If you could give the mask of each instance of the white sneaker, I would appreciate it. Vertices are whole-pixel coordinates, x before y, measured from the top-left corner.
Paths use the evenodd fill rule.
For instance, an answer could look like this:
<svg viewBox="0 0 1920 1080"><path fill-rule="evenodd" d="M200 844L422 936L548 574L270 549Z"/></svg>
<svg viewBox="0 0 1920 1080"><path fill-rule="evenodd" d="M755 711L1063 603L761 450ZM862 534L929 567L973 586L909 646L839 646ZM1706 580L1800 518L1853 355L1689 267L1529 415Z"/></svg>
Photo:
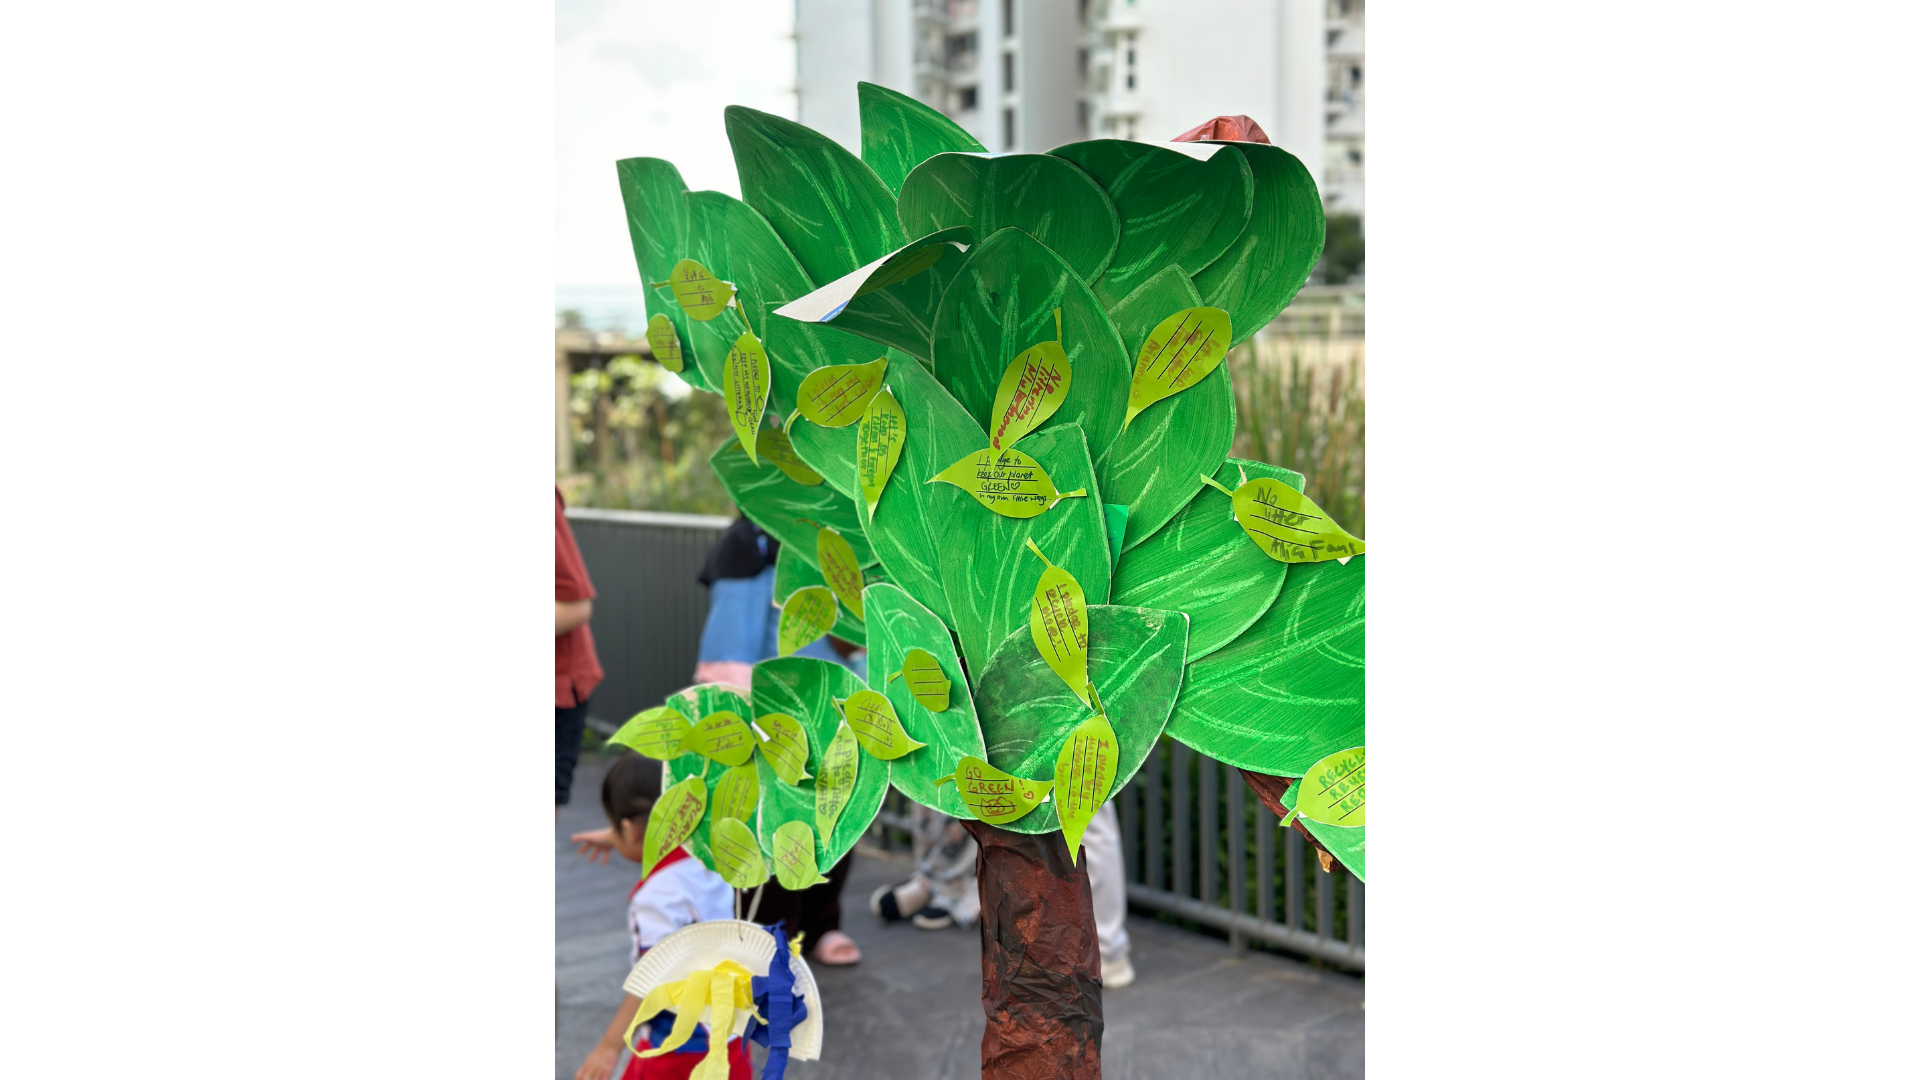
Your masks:
<svg viewBox="0 0 1920 1080"><path fill-rule="evenodd" d="M1131 985L1135 980L1135 972L1127 952L1113 958L1102 957L1102 981L1104 989L1118 989Z"/></svg>

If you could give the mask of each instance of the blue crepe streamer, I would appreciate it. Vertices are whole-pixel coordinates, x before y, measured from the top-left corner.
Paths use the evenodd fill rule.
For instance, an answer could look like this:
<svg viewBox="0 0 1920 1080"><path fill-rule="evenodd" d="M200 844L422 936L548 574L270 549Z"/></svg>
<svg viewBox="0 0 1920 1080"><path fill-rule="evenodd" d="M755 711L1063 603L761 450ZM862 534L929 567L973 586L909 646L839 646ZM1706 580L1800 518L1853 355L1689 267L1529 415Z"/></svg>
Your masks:
<svg viewBox="0 0 1920 1080"><path fill-rule="evenodd" d="M808 1016L804 999L793 993L794 977L790 961L791 953L782 924L775 923L769 930L777 943L767 977L752 976L751 988L757 1010L768 1019L765 1025L751 1018L744 1037L769 1048L760 1080L783 1080L791 1046L791 1031Z"/></svg>

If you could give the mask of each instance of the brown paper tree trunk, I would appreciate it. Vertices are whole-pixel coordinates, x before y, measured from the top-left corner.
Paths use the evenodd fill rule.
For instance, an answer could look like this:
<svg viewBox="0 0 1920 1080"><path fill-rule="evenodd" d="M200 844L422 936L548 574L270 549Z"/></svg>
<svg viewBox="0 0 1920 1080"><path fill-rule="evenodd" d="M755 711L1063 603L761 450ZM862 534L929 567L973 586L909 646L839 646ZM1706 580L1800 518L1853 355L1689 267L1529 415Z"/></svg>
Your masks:
<svg viewBox="0 0 1920 1080"><path fill-rule="evenodd" d="M1281 803L1281 797L1288 786L1294 782L1291 778L1256 773L1245 769L1240 769L1249 787L1266 807L1276 815L1284 819L1289 811ZM1305 827L1302 821L1296 817L1291 827L1299 832L1316 850L1323 870L1329 872L1337 862L1326 849Z"/></svg>
<svg viewBox="0 0 1920 1080"><path fill-rule="evenodd" d="M987 1021L982 1043L983 1080L1099 1080L1100 1044L1104 1028L1100 978L1100 956L1085 857L1076 867L1059 832L1035 836L1012 833L978 821L964 822L979 846L978 876L981 904L983 1003Z"/></svg>

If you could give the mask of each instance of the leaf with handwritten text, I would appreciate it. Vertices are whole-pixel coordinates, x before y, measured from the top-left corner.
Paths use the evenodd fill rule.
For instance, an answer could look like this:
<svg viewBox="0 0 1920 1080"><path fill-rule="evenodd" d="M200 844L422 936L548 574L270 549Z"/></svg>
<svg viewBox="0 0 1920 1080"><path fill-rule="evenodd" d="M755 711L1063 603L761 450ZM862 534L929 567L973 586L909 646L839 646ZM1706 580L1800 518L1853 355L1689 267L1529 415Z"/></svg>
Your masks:
<svg viewBox="0 0 1920 1080"><path fill-rule="evenodd" d="M1198 307L1176 312L1159 323L1141 347L1133 374L1124 428L1141 412L1153 404L1190 387L1212 372L1225 357L1231 335L1231 324L1227 313L1217 308Z"/></svg>
<svg viewBox="0 0 1920 1080"><path fill-rule="evenodd" d="M1256 478L1248 481L1233 492L1233 513L1243 530L1272 560L1290 563L1309 563L1348 558L1365 552L1365 542L1350 535L1303 494L1272 478Z"/></svg>
<svg viewBox="0 0 1920 1080"><path fill-rule="evenodd" d="M888 676L888 682L904 676L910 694L921 706L934 713L946 712L950 703L951 682L943 672L937 658L925 649L914 647L907 650L901 669Z"/></svg>
<svg viewBox="0 0 1920 1080"><path fill-rule="evenodd" d="M664 314L655 314L649 321L646 333L646 338L654 358L668 371L679 373L685 368L680 340L676 329Z"/></svg>
<svg viewBox="0 0 1920 1080"><path fill-rule="evenodd" d="M779 428L764 427L756 435L756 459L771 463L788 477L805 486L816 486L824 483L824 477L798 456L786 431Z"/></svg>
<svg viewBox="0 0 1920 1080"><path fill-rule="evenodd" d="M669 787L655 803L649 815L643 846L643 877L651 872L660 859L689 839L704 816L707 802L707 785L695 775Z"/></svg>
<svg viewBox="0 0 1920 1080"><path fill-rule="evenodd" d="M779 778L769 765L761 774L760 836L765 837L787 822L800 821L811 827L816 823L817 782L825 770L828 747L845 723L835 704L866 686L847 666L808 656L791 656L760 661L753 667L752 706L757 717L778 713L791 716L803 726L809 754L806 767L816 778L796 786ZM852 849L878 813L889 788L892 763L868 757L859 761L852 791L838 817L834 835L819 838L818 863L823 871L832 867ZM857 741L850 734L845 741L858 753Z"/></svg>
<svg viewBox="0 0 1920 1080"><path fill-rule="evenodd" d="M628 721L607 741L611 744L627 747L645 756L659 760L668 760L681 753L681 742L691 729L691 724L684 715L677 710L666 706L658 706L638 713Z"/></svg>
<svg viewBox="0 0 1920 1080"><path fill-rule="evenodd" d="M877 505L895 468L906 439L906 421L904 411L889 389L882 389L872 397L860 421L857 443L858 477L870 520L877 510Z"/></svg>
<svg viewBox="0 0 1920 1080"><path fill-rule="evenodd" d="M1366 803L1365 750L1363 746L1340 751L1315 763L1300 781L1301 792L1295 810L1299 815L1323 824L1347 828L1362 827L1366 824L1364 807Z"/></svg>
<svg viewBox="0 0 1920 1080"><path fill-rule="evenodd" d="M857 783L859 767L859 743L849 727L842 723L827 746L815 784L815 821L820 837L831 839L836 823L849 802Z"/></svg>
<svg viewBox="0 0 1920 1080"><path fill-rule="evenodd" d="M716 817L712 822L710 843L715 864L713 868L727 883L737 889L753 889L764 883L769 875L766 863L754 833L744 821L731 817Z"/></svg>
<svg viewBox="0 0 1920 1080"><path fill-rule="evenodd" d="M825 586L812 586L794 591L782 609L777 634L779 655L783 657L790 655L826 634L834 624L837 617L837 605L832 590Z"/></svg>
<svg viewBox="0 0 1920 1080"><path fill-rule="evenodd" d="M793 716L778 712L756 715L755 724L766 734L767 739L759 745L760 752L778 778L788 784L797 785L812 775L806 771L809 751L805 729Z"/></svg>
<svg viewBox="0 0 1920 1080"><path fill-rule="evenodd" d="M754 820L759 800L759 784L757 770L752 764L730 767L711 792L711 818L715 821L724 818L733 818L749 823Z"/></svg>
<svg viewBox="0 0 1920 1080"><path fill-rule="evenodd" d="M1069 492L1059 492L1046 472L1035 459L1013 448L995 450L990 448L970 453L929 480L952 484L966 491L984 506L1002 516L1013 518L1032 518L1048 510L1061 499L1087 496L1085 487Z"/></svg>
<svg viewBox="0 0 1920 1080"><path fill-rule="evenodd" d="M1071 858L1076 862L1083 835L1094 815L1110 796L1118 760L1118 740L1113 728L1103 715L1096 715L1079 724L1068 737L1056 759L1053 781L1054 802Z"/></svg>
<svg viewBox="0 0 1920 1080"><path fill-rule="evenodd" d="M888 365L887 357L883 356L868 363L822 367L808 374L799 386L798 407L800 414L810 421L825 428L837 428L854 424L861 419L874 395L880 391Z"/></svg>
<svg viewBox="0 0 1920 1080"><path fill-rule="evenodd" d="M693 259L681 259L673 268L665 285L670 288L677 303L693 319L704 322L717 317L733 298L734 291L731 285L714 277L703 265Z"/></svg>
<svg viewBox="0 0 1920 1080"><path fill-rule="evenodd" d="M1048 560L1030 537L1025 545L1047 565L1033 593L1030 617L1030 632L1039 654L1077 697L1090 705L1087 676L1088 636L1088 606L1083 589L1071 573Z"/></svg>
<svg viewBox="0 0 1920 1080"><path fill-rule="evenodd" d="M865 584L859 564L850 545L837 531L829 528L821 528L816 539L816 552L818 567L826 583L834 594L856 618L864 620L862 594Z"/></svg>
<svg viewBox="0 0 1920 1080"><path fill-rule="evenodd" d="M860 746L875 758L892 761L926 745L911 738L905 731L891 703L885 695L870 689L862 689L839 704Z"/></svg>
<svg viewBox="0 0 1920 1080"><path fill-rule="evenodd" d="M765 410L770 381L770 367L766 353L758 338L748 330L736 339L727 357L723 377L723 393L732 425L741 446L749 448L749 457L757 463L757 435Z"/></svg>
<svg viewBox="0 0 1920 1080"><path fill-rule="evenodd" d="M1072 379L1071 365L1062 344L1060 312L1057 308L1054 314L1056 341L1038 343L1018 354L1005 370L997 389L988 430L992 446L996 449L1008 448L1050 417L1067 397Z"/></svg>
<svg viewBox="0 0 1920 1080"><path fill-rule="evenodd" d="M938 783L953 782L957 784L963 802L972 813L981 820L998 825L1023 817L1041 803L1052 786L1051 780L1039 782L1021 779L994 767L985 761L971 755L960 758L954 773L940 779Z"/></svg>
<svg viewBox="0 0 1920 1080"><path fill-rule="evenodd" d="M695 752L727 767L744 765L751 757L756 740L744 719L734 711L722 710L708 714L692 725L682 743L682 750Z"/></svg>
<svg viewBox="0 0 1920 1080"><path fill-rule="evenodd" d="M820 873L815 854L815 838L812 828L802 821L790 821L775 830L773 838L773 858L775 874L782 888L797 893L828 879Z"/></svg>

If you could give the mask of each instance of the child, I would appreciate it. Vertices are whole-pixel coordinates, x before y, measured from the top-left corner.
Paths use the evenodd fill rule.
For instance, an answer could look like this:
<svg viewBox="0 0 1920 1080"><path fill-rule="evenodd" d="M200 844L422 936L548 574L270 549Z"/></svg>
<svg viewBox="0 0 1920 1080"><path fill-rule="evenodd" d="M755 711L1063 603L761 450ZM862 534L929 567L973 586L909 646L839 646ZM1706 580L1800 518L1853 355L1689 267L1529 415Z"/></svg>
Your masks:
<svg viewBox="0 0 1920 1080"><path fill-rule="evenodd" d="M695 922L733 918L733 891L724 880L680 847L666 854L636 886L629 897L628 926L632 941L631 958L636 964L645 951L676 930ZM574 838L594 847L603 842L635 864L643 861L646 820L660 789L661 764L633 752L622 755L608 771L602 786L602 803L611 828L602 834L580 834ZM685 1080L708 1052L705 1027L674 1052L656 1057L630 1059L622 1080ZM608 1080L621 1051L625 1034L641 1002L629 993L600 1041L577 1073L575 1080ZM673 1024L674 1013L662 1012L635 1034L634 1045L642 1050L664 1039ZM751 1063L738 1039L729 1039L729 1080L751 1080Z"/></svg>

